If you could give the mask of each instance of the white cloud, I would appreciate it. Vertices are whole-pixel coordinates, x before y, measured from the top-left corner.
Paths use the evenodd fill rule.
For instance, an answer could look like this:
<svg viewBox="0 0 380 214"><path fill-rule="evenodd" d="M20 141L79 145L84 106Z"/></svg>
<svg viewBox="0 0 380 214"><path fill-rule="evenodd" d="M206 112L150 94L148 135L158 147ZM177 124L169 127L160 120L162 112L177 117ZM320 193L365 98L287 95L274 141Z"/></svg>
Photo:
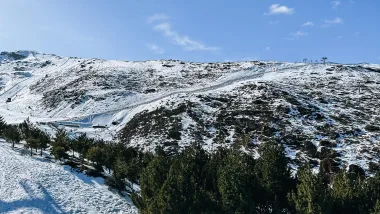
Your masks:
<svg viewBox="0 0 380 214"><path fill-rule="evenodd" d="M150 23L162 21L166 21L166 20L170 19L166 14L160 13L156 13L158 14L155 14L147 18L147 22Z"/></svg>
<svg viewBox="0 0 380 214"><path fill-rule="evenodd" d="M184 50L189 51L217 51L221 48L215 47L207 46L204 44L198 41L192 40L190 37L186 36L179 35L177 32L172 29L171 24L167 22L163 22L154 26L154 30L155 30L161 33L166 37L170 39L174 44L179 46L183 48Z"/></svg>
<svg viewBox="0 0 380 214"><path fill-rule="evenodd" d="M161 48L158 46L154 44L146 44L146 47L152 51L153 53L158 54L162 54L166 51L162 48Z"/></svg>
<svg viewBox="0 0 380 214"><path fill-rule="evenodd" d="M338 17L337 18L330 20L325 20L325 24L329 24L327 25L334 24L343 24L344 23L343 19L342 19Z"/></svg>
<svg viewBox="0 0 380 214"><path fill-rule="evenodd" d="M341 6L341 1L332 1L331 3L333 8L337 8L340 4Z"/></svg>
<svg viewBox="0 0 380 214"><path fill-rule="evenodd" d="M300 31L298 31L294 33L290 33L290 37L284 38L287 40L295 40L308 35L308 33L306 32Z"/></svg>
<svg viewBox="0 0 380 214"><path fill-rule="evenodd" d="M305 23L300 26L306 27L309 26L314 26L314 23L313 23L309 21Z"/></svg>
<svg viewBox="0 0 380 214"><path fill-rule="evenodd" d="M269 8L269 12L264 14L267 15L272 15L281 14L290 15L294 13L295 12L294 8L290 8L284 5L276 4L272 4Z"/></svg>
<svg viewBox="0 0 380 214"><path fill-rule="evenodd" d="M339 39L339 40L343 38L343 36L338 36L337 39Z"/></svg>
<svg viewBox="0 0 380 214"><path fill-rule="evenodd" d="M271 46L270 48L269 46L265 48L266 51L270 51L271 50Z"/></svg>
<svg viewBox="0 0 380 214"><path fill-rule="evenodd" d="M302 36L306 36L309 34L306 32L298 31L294 33L291 33L291 36L297 38L304 37Z"/></svg>

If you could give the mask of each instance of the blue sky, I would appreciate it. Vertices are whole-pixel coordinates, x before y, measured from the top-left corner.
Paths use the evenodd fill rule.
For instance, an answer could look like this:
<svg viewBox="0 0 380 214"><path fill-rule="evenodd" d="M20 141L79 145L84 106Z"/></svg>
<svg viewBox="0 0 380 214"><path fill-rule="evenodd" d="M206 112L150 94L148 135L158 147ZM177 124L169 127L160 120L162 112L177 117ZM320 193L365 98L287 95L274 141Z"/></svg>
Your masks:
<svg viewBox="0 0 380 214"><path fill-rule="evenodd" d="M300 61L304 58L317 60L326 55L331 61L348 63L359 62L380 63L380 1L375 0L265 0L108 0L0 0L0 50L30 49L59 55L109 59L132 60L165 59L177 59L191 61L234 61L259 59L263 60Z"/></svg>

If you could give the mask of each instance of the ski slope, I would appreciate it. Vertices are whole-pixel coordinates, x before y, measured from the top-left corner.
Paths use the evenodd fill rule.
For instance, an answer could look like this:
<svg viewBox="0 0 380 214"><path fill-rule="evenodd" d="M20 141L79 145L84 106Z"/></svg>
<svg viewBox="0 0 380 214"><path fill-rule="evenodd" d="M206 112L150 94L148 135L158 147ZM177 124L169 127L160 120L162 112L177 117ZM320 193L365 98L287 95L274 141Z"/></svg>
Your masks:
<svg viewBox="0 0 380 214"><path fill-rule="evenodd" d="M88 177L83 174L71 171L70 167L48 162L40 157L21 156L19 150L21 149L12 149L8 143L0 139L0 213L95 213L137 213L137 210L128 199L122 197L110 191L103 183L103 179Z"/></svg>

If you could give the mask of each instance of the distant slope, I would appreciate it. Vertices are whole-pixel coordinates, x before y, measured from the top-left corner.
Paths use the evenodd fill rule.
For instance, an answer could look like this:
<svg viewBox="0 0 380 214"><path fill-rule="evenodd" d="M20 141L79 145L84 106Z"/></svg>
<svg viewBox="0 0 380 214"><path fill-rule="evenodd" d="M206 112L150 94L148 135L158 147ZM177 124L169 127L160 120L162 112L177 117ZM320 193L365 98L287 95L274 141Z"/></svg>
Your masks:
<svg viewBox="0 0 380 214"><path fill-rule="evenodd" d="M219 147L234 147L256 154L257 145L268 140L275 140L282 143L285 147L288 155L292 160L292 167L296 168L302 163L308 162L317 169L322 166L328 171L337 171L340 167L353 164L358 165L367 170L373 170L379 166L380 132L380 72L357 65L342 66L304 65L300 67L268 73L259 78L238 83L214 90L165 100L159 107L151 108L137 114L130 120L120 134L121 140L131 146L138 147L145 150L152 150L159 145L174 151L200 141L206 150L213 150Z"/></svg>

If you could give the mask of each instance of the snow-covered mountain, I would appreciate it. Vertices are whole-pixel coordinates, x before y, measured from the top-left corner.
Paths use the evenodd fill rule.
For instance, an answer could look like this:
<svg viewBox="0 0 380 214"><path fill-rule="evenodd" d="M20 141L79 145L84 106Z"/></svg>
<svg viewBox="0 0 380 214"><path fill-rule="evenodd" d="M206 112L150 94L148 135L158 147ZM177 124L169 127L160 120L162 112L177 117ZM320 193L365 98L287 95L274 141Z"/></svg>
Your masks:
<svg viewBox="0 0 380 214"><path fill-rule="evenodd" d="M220 146L230 147L234 146L255 154L255 149L259 143L268 140L279 140L284 144L289 157L293 159L294 168L302 162L309 162L317 168L320 164L332 171L343 165L356 164L368 169L379 167L380 121L380 66L365 64L356 65L287 63L263 61L212 63L200 63L171 60L136 62L64 57L30 51L2 52L0 56L0 113L8 122L17 123L28 117L47 130L52 130L56 126L64 127L73 132L86 132L93 136L107 139L118 138L131 146L138 147L145 150L153 150L158 144L170 149L177 150L194 142L201 142L206 149L212 150Z"/></svg>

